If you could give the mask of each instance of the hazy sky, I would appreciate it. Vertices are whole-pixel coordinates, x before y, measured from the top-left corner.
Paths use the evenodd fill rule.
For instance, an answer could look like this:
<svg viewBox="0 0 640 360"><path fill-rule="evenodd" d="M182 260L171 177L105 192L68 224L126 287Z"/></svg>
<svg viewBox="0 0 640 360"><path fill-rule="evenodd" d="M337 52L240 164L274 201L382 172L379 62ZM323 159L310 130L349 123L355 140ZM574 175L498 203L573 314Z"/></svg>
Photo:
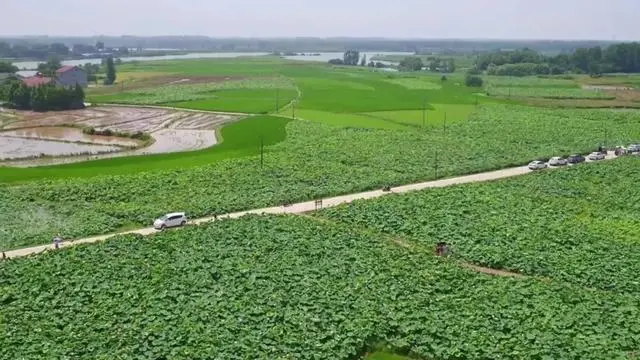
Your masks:
<svg viewBox="0 0 640 360"><path fill-rule="evenodd" d="M397 1L379 0L132 0L57 0L53 2L41 0L1 0L0 35L142 35L206 35L216 37L240 36L245 37L343 36L366 37L467 38L565 39L640 40L640 26L637 21L640 14L640 0L401 0Z"/></svg>

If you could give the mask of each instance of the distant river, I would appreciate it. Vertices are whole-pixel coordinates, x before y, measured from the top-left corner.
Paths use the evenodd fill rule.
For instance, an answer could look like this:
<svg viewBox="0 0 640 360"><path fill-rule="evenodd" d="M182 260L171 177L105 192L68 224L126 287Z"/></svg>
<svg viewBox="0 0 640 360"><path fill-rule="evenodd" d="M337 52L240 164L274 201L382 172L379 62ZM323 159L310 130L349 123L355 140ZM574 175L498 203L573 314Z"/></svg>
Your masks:
<svg viewBox="0 0 640 360"><path fill-rule="evenodd" d="M130 57L121 57L122 62L141 61L155 61L168 60L189 59L212 58L230 58L264 56L270 54L265 52L226 52L222 53L191 53L179 55L148 56ZM308 55L284 56L284 58L292 60L326 62L331 59L343 57L343 53L337 52L324 52L317 56ZM77 60L67 60L62 62L63 65L82 65L87 63L100 64L102 60L101 58L88 58ZM21 70L36 70L39 63L44 62L30 61L12 63ZM412 53L394 52L361 52L361 56L366 55L368 60L377 55L412 55ZM382 61L388 65L392 63Z"/></svg>

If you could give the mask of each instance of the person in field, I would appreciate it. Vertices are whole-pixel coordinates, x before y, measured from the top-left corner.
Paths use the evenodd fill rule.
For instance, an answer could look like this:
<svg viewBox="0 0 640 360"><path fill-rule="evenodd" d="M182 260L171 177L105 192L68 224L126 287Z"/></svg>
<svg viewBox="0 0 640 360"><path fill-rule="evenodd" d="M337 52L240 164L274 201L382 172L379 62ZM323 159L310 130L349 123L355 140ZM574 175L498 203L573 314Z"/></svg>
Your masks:
<svg viewBox="0 0 640 360"><path fill-rule="evenodd" d="M63 241L61 236L59 235L58 235L53 238L54 247L55 249L59 249L60 244Z"/></svg>

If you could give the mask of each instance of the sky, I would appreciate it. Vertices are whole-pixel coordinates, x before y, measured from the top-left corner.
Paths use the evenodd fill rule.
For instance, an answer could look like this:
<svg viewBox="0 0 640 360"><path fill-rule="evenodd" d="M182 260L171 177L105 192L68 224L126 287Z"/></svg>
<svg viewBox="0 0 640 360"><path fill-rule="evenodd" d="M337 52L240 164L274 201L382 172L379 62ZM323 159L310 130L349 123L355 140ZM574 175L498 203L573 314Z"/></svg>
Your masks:
<svg viewBox="0 0 640 360"><path fill-rule="evenodd" d="M68 36L111 35L202 35L216 37L290 37L303 36L326 37L340 36L357 37L484 39L549 39L640 40L640 27L636 23L640 10L640 0L401 0L397 1L381 0L113 0L87 1L83 0L2 0L0 20L0 36L25 35L63 35Z"/></svg>

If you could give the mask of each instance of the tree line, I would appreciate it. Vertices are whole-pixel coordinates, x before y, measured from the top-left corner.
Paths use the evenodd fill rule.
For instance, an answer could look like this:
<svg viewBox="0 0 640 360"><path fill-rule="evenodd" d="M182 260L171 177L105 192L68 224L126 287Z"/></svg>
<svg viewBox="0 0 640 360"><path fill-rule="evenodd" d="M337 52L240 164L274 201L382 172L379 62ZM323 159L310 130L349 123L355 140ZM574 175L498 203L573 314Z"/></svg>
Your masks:
<svg viewBox="0 0 640 360"><path fill-rule="evenodd" d="M0 40L13 44L29 44L33 43L48 44L54 43L73 44L104 44L105 48L110 47L114 48L123 47L129 48L182 49L189 51L215 51L302 52L343 52L347 49L359 49L363 51L398 51L429 55L435 52L448 55L477 53L499 49L513 49L526 47L538 51L550 53L571 52L578 48L585 48L611 44L611 41L568 41L546 40L471 40L449 39L395 39L373 38L351 38L345 37L323 38L298 37L294 38L216 38L204 36L93 36L89 37L73 36L32 36L28 37L5 37ZM92 49L78 50L82 53L90 53Z"/></svg>
<svg viewBox="0 0 640 360"><path fill-rule="evenodd" d="M52 57L63 58L82 58L84 54L93 54L101 52L105 52L111 56L125 56L129 54L129 48L125 46L115 47L116 48L105 47L104 43L99 41L94 45L81 43L73 44L71 48L60 42L55 42L50 44L36 43L32 43L25 41L12 44L5 41L0 41L0 58L29 59L45 60Z"/></svg>
<svg viewBox="0 0 640 360"><path fill-rule="evenodd" d="M561 74L570 72L577 73L584 73L597 76L603 73L640 73L640 42L615 44L611 45L605 48L598 46L587 48L579 48L569 54L564 53L552 56L546 56L531 49L525 48L512 51L496 51L479 55L476 60L475 65L478 70L485 71L490 75L504 75L515 76Z"/></svg>
<svg viewBox="0 0 640 360"><path fill-rule="evenodd" d="M398 64L398 68L403 71L419 71L425 69L434 72L453 73L456 68L454 59L440 59L442 58L432 56L427 58L428 62L426 66L421 57L417 56L407 56ZM380 68L388 67L384 63L371 61L367 62L366 54L360 57L360 52L356 50L347 50L343 55L342 59L339 58L331 59L327 62L334 65L361 66L366 66Z"/></svg>
<svg viewBox="0 0 640 360"><path fill-rule="evenodd" d="M14 78L6 81L0 85L0 100L4 101L6 106L20 110L48 111L49 110L67 110L84 108L84 102L85 96L84 91L80 85L72 87L58 87L54 84L43 85L36 87L29 87L20 80Z"/></svg>

